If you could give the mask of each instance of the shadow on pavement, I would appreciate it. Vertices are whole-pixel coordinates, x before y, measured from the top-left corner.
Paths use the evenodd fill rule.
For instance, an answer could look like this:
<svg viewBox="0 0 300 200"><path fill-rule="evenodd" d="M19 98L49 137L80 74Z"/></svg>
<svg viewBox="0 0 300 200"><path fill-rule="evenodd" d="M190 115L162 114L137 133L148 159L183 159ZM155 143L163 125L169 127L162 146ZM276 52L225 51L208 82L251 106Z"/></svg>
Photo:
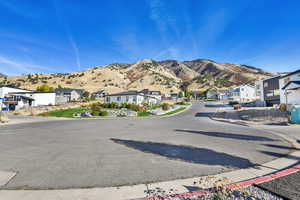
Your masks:
<svg viewBox="0 0 300 200"><path fill-rule="evenodd" d="M205 104L205 107L218 108L224 107L224 105L222 104Z"/></svg>
<svg viewBox="0 0 300 200"><path fill-rule="evenodd" d="M267 137L260 136L246 135L230 133L217 132L201 131L187 130L175 129L176 132L182 132L189 133L198 134L215 137L219 137L233 139L243 140L260 141L276 141L272 139Z"/></svg>
<svg viewBox="0 0 300 200"><path fill-rule="evenodd" d="M214 165L219 165L240 168L245 168L254 165L247 159L240 157L231 155L221 152L216 152L216 151L204 148L199 148L188 146L168 144L164 143L146 142L140 141L126 140L111 138L112 141L119 144L145 152L155 154L166 157L172 159L177 159L182 161L195 163L199 164Z"/></svg>
<svg viewBox="0 0 300 200"><path fill-rule="evenodd" d="M189 186L183 185L183 187L184 187L190 192L202 190L204 188L201 188L197 186Z"/></svg>
<svg viewBox="0 0 300 200"><path fill-rule="evenodd" d="M200 113L196 113L195 116L196 117L210 117L214 115L214 112L198 112Z"/></svg>
<svg viewBox="0 0 300 200"><path fill-rule="evenodd" d="M291 150L299 150L299 149L292 147L279 145L271 144L264 144L264 146L266 146L274 148L286 149Z"/></svg>
<svg viewBox="0 0 300 200"><path fill-rule="evenodd" d="M267 151L260 151L260 152L265 154L268 155L275 157L279 157L277 158L282 157L287 157L291 159L293 159L299 161L300 161L300 157L286 154L282 153L271 152Z"/></svg>

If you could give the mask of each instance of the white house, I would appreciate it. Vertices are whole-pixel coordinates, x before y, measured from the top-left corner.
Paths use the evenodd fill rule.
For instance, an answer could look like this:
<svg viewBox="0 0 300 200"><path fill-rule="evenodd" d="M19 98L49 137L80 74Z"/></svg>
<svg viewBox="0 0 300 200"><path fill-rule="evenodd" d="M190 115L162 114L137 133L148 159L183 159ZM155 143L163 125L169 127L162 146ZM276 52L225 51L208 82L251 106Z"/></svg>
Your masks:
<svg viewBox="0 0 300 200"><path fill-rule="evenodd" d="M242 103L254 101L256 99L256 95L255 88L253 86L249 85L242 85L237 87L236 87L228 90L228 96L229 100L237 101Z"/></svg>
<svg viewBox="0 0 300 200"><path fill-rule="evenodd" d="M63 88L57 88L56 90L55 88L56 98L56 103L59 104L63 104L72 101L77 101L81 99L84 92L85 91L81 89Z"/></svg>
<svg viewBox="0 0 300 200"><path fill-rule="evenodd" d="M110 94L106 95L105 100L108 103L112 103L112 102L120 104L124 103L128 103L140 105L144 103L149 103L147 104L154 105L156 104L160 101L154 97L145 95L144 93L137 91L127 91L125 92Z"/></svg>
<svg viewBox="0 0 300 200"><path fill-rule="evenodd" d="M145 89L141 91L139 91L147 96L155 98L159 101L163 100L162 99L162 95L160 91L152 91L148 89Z"/></svg>
<svg viewBox="0 0 300 200"><path fill-rule="evenodd" d="M279 79L280 95L280 103L284 103L288 105L300 105L300 70L298 70L283 76Z"/></svg>
<svg viewBox="0 0 300 200"><path fill-rule="evenodd" d="M0 90L2 108L6 110L16 110L21 108L33 106L33 107L40 106L51 105L55 105L55 96L56 96L54 92L37 92L26 90L16 88L6 87L1 87Z"/></svg>
<svg viewBox="0 0 300 200"><path fill-rule="evenodd" d="M19 92L30 92L30 91L22 89L11 87L3 86L5 87L0 87L0 98L4 98L6 94L7 95L8 93Z"/></svg>

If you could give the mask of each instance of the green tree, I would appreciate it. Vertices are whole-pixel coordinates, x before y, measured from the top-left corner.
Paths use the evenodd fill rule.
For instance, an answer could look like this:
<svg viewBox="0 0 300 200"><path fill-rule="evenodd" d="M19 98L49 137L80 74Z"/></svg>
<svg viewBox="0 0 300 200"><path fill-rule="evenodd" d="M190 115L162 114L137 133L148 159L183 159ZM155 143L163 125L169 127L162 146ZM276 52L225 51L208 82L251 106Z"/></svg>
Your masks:
<svg viewBox="0 0 300 200"><path fill-rule="evenodd" d="M49 87L48 85L44 84L45 85L38 86L36 90L36 91L41 92L48 92L53 91L53 87Z"/></svg>
<svg viewBox="0 0 300 200"><path fill-rule="evenodd" d="M181 90L178 95L179 98L181 98L185 95L184 94Z"/></svg>

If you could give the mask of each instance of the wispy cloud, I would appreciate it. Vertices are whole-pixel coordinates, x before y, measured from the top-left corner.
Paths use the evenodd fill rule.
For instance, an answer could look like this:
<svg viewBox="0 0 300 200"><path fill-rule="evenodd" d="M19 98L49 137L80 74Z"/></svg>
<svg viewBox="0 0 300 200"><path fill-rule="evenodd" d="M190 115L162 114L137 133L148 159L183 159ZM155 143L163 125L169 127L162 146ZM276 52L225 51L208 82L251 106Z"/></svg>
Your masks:
<svg viewBox="0 0 300 200"><path fill-rule="evenodd" d="M34 18L38 17L34 14L37 12L34 12L24 9L24 7L21 8L19 5L25 2L19 1L15 2L11 0L7 1L8 0L0 0L0 6L2 6L6 8L10 11L20 16L28 18Z"/></svg>
<svg viewBox="0 0 300 200"><path fill-rule="evenodd" d="M0 55L0 59L1 67L0 69L2 73L6 73L8 74L12 72L10 71L14 71L16 73L27 73L46 72L50 72L52 71L50 68L43 66L30 63L16 61L6 57ZM14 70L11 70L12 69Z"/></svg>
<svg viewBox="0 0 300 200"><path fill-rule="evenodd" d="M139 55L147 53L142 51L140 45L138 41L137 35L133 32L128 32L130 33L124 33L120 35L122 36L116 37L113 39L115 44L116 44L118 50L131 62L136 60L137 58L138 60Z"/></svg>
<svg viewBox="0 0 300 200"><path fill-rule="evenodd" d="M68 39L73 50L75 56L77 68L78 71L82 70L81 69L81 63L79 54L79 50L75 41L74 40L72 35L70 34L68 34Z"/></svg>
<svg viewBox="0 0 300 200"><path fill-rule="evenodd" d="M56 0L53 0L53 4L55 12L57 19L59 22L63 27L70 45L72 49L73 53L75 57L76 67L77 65L77 70L80 71L81 69L81 63L79 49L77 44L73 37L73 35L69 27L68 23L64 20L62 18L61 13L59 9L59 7Z"/></svg>
<svg viewBox="0 0 300 200"><path fill-rule="evenodd" d="M173 33L178 39L179 35L179 30L176 24L176 18L171 15L166 7L166 6L162 0L149 0L148 3L150 11L149 16L150 19L154 21L157 27L160 34L161 38L164 43L167 43L169 39L167 32L173 32Z"/></svg>

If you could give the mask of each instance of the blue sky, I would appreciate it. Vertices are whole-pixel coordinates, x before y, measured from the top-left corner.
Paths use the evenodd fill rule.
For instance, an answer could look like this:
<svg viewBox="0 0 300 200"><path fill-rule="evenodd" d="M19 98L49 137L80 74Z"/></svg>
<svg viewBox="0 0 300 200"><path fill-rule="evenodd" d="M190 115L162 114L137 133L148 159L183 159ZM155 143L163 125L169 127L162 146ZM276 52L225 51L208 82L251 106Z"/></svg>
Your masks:
<svg viewBox="0 0 300 200"><path fill-rule="evenodd" d="M189 60L201 58L211 59L220 62L228 62L252 65L266 70L275 72L292 71L300 68L300 14L299 9L300 1L294 0L285 1L279 0L141 0L44 0L0 0L0 72L10 75L26 73L63 73L82 70L91 67L118 62L132 63L140 59L148 58L156 60L173 59L182 60Z"/></svg>

